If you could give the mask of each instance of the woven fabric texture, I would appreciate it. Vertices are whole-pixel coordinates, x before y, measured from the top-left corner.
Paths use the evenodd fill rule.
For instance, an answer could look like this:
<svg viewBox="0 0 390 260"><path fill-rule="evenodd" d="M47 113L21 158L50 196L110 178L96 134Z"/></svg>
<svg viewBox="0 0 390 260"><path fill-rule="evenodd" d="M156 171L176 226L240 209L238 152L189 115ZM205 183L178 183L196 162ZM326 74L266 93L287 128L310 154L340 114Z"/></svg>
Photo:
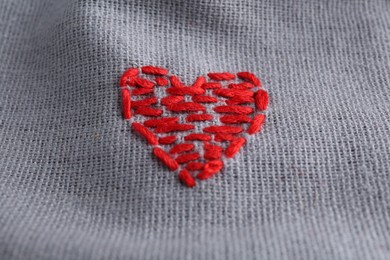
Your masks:
<svg viewBox="0 0 390 260"><path fill-rule="evenodd" d="M36 0L1 0L0 5L0 259L190 259L390 259L390 91L390 3L386 0L297 0L293 1L255 0L202 0L198 1L142 0ZM152 156L150 148L142 138L131 132L129 124L122 119L118 82L126 68L153 65L167 68L186 82L193 82L197 76L213 71L251 71L260 77L270 96L270 105L262 132L250 138L245 147L234 159L227 162L222 173L192 189L181 185L174 174Z"/></svg>

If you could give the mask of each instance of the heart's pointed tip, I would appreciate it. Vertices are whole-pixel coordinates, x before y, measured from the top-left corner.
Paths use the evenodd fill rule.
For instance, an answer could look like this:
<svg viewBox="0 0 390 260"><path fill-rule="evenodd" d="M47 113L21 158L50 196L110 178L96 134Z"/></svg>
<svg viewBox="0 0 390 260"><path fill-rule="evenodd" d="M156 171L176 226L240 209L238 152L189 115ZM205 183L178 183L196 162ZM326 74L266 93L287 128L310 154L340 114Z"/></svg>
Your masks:
<svg viewBox="0 0 390 260"><path fill-rule="evenodd" d="M204 166L202 171L197 175L197 179L201 180L205 180L210 178L216 174L220 172L224 165L222 161L220 160L211 160L213 161L208 161Z"/></svg>
<svg viewBox="0 0 390 260"><path fill-rule="evenodd" d="M196 186L196 182L193 176L185 169L184 169L182 170L181 170L178 176L179 180L186 186L190 188L192 188Z"/></svg>

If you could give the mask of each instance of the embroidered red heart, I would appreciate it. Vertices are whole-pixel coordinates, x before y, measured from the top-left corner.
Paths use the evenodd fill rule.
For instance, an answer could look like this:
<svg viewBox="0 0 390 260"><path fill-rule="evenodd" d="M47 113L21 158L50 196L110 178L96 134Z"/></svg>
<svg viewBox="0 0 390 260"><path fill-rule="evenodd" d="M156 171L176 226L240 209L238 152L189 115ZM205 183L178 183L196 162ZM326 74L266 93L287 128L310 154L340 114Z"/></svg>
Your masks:
<svg viewBox="0 0 390 260"><path fill-rule="evenodd" d="M249 72L241 72L234 74L225 72L221 73L207 73L209 80L202 76L198 77L192 85L186 87L177 76L168 75L168 70L159 67L149 66L143 66L141 71L137 68L130 68L123 75L120 80L123 113L124 119L132 121L131 125L133 130L145 138L148 143L153 146L153 154L165 164L170 170L179 172L178 177L188 188L196 185L195 177L200 180L206 180L222 170L224 158L233 158L246 142L246 134L252 135L259 132L266 116L260 113L268 108L268 93L261 88L260 80L253 74ZM234 81L238 78L238 82Z"/></svg>

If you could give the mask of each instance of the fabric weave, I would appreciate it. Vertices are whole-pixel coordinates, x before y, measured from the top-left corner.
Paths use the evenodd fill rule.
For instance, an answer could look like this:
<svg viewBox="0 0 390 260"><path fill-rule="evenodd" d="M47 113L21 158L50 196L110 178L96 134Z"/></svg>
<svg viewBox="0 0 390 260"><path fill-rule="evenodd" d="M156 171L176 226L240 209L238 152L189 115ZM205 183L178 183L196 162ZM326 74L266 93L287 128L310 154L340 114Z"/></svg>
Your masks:
<svg viewBox="0 0 390 260"><path fill-rule="evenodd" d="M203 0L199 1L141 0L124 1L104 0L2 0L0 4L0 259L331 259L390 259L390 136L389 102L390 64L390 3L385 0L326 1L310 0L283 1L265 0ZM252 71L261 78L264 87L270 95L270 105L262 133L249 139L244 150L226 165L222 173L192 189L180 185L172 173L153 157L145 141L130 131L130 126L122 119L118 81L125 69L150 64L167 68L186 82L193 82L197 76L213 71Z"/></svg>

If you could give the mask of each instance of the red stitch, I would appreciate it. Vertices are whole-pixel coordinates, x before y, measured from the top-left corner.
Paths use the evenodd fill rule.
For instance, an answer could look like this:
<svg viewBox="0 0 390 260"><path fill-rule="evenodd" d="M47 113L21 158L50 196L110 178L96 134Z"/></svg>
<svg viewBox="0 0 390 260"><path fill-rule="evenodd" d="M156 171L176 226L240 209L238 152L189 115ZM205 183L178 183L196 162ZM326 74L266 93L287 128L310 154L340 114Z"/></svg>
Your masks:
<svg viewBox="0 0 390 260"><path fill-rule="evenodd" d="M130 77L126 78L121 78L120 82L120 86L122 87L129 86L135 86L136 84L136 80L135 82L136 78L134 77Z"/></svg>
<svg viewBox="0 0 390 260"><path fill-rule="evenodd" d="M134 113L136 114L148 116L160 116L163 112L162 110L149 107L143 106L138 108L137 108Z"/></svg>
<svg viewBox="0 0 390 260"><path fill-rule="evenodd" d="M133 122L132 125L132 129L139 133L141 135L152 145L156 145L158 144L158 140L156 136L145 127L141 124L136 122Z"/></svg>
<svg viewBox="0 0 390 260"><path fill-rule="evenodd" d="M172 88L167 88L166 90L169 94L174 95L198 95L206 93L204 92L206 91L202 88L192 87L170 87Z"/></svg>
<svg viewBox="0 0 390 260"><path fill-rule="evenodd" d="M137 95L141 95L148 94L153 92L153 89L143 88L136 88L138 89L133 89L132 91L132 95L137 96Z"/></svg>
<svg viewBox="0 0 390 260"><path fill-rule="evenodd" d="M203 128L203 131L207 133L221 133L234 134L239 133L243 131L242 127L232 126L211 126Z"/></svg>
<svg viewBox="0 0 390 260"><path fill-rule="evenodd" d="M257 109L262 110L266 110L268 106L269 99L268 94L266 91L262 90L258 90L256 93L255 98L255 102Z"/></svg>
<svg viewBox="0 0 390 260"><path fill-rule="evenodd" d="M196 182L194 178L191 175L186 169L182 169L179 174L178 177L182 183L186 185L186 186L191 188L195 186L196 186Z"/></svg>
<svg viewBox="0 0 390 260"><path fill-rule="evenodd" d="M249 72L241 72L237 73L237 76L242 79L245 80L252 82L255 86L261 86L261 83L259 79L253 74Z"/></svg>
<svg viewBox="0 0 390 260"><path fill-rule="evenodd" d="M229 89L228 89L217 89L212 92L216 95L218 95L224 97L229 97L244 96L248 96L250 97L254 95L254 92L250 90Z"/></svg>
<svg viewBox="0 0 390 260"><path fill-rule="evenodd" d="M222 157L222 151L223 151L222 147L216 145L212 145L208 143L205 143L204 145L204 149L205 153L204 154L204 158L208 160L213 160L218 159Z"/></svg>
<svg viewBox="0 0 390 260"><path fill-rule="evenodd" d="M136 77L139 73L139 69L137 68L130 68L124 72L123 76L132 77Z"/></svg>
<svg viewBox="0 0 390 260"><path fill-rule="evenodd" d="M190 153L186 154L183 154L179 155L176 159L177 163L181 164L196 160L200 158L200 154L198 153Z"/></svg>
<svg viewBox="0 0 390 260"><path fill-rule="evenodd" d="M209 141L211 140L211 136L207 134L193 133L194 134L190 134L184 137L184 140L187 141Z"/></svg>
<svg viewBox="0 0 390 260"><path fill-rule="evenodd" d="M232 83L228 85L229 88L234 89L239 89L241 90L250 89L254 87L254 85L248 82L243 82L241 83L237 83L239 84Z"/></svg>
<svg viewBox="0 0 390 260"><path fill-rule="evenodd" d="M164 86L168 85L168 80L166 78L162 77L157 77L155 80L158 85L160 86Z"/></svg>
<svg viewBox="0 0 390 260"><path fill-rule="evenodd" d="M227 113L244 114L249 114L253 112L253 110L251 107L245 106L235 106L231 105L233 106L218 106L214 108L214 112L215 111L219 113Z"/></svg>
<svg viewBox="0 0 390 260"><path fill-rule="evenodd" d="M202 103L213 103L218 102L218 99L214 97L210 96L202 95L194 95L196 96L192 96L192 100L195 102Z"/></svg>
<svg viewBox="0 0 390 260"><path fill-rule="evenodd" d="M201 170L203 167L204 166L203 163L199 162L190 162L186 165L186 169L192 171L194 171Z"/></svg>
<svg viewBox="0 0 390 260"><path fill-rule="evenodd" d="M195 146L192 144L184 143L182 144L178 144L172 147L170 151L168 152L172 154L178 153L181 153L186 152L192 150Z"/></svg>
<svg viewBox="0 0 390 260"><path fill-rule="evenodd" d="M187 111L187 112L192 111L205 111L206 109L205 107L197 103L193 102L182 102L184 103L180 103L172 104L167 106L167 109L170 110L174 112L178 112Z"/></svg>
<svg viewBox="0 0 390 260"><path fill-rule="evenodd" d="M130 90L124 88L124 89L121 90L122 102L122 111L124 119L128 120L129 119L132 117L131 108L131 97Z"/></svg>
<svg viewBox="0 0 390 260"><path fill-rule="evenodd" d="M245 115L225 115L220 118L220 121L225 124L231 124L246 123L251 122L251 118Z"/></svg>
<svg viewBox="0 0 390 260"><path fill-rule="evenodd" d="M126 70L122 76L120 80L120 86L123 87L129 85L129 86L133 86L135 83L135 78L138 74L139 72L137 68L131 68L127 70Z"/></svg>
<svg viewBox="0 0 390 260"><path fill-rule="evenodd" d="M146 79L142 78L136 78L136 83L139 87L146 88L153 88L155 85L155 83Z"/></svg>
<svg viewBox="0 0 390 260"><path fill-rule="evenodd" d="M209 114L191 114L187 116L186 121L188 122L201 121L205 121L212 120L213 116Z"/></svg>
<svg viewBox="0 0 390 260"><path fill-rule="evenodd" d="M219 133L215 135L214 140L217 142L231 141L235 138L234 135L228 134Z"/></svg>
<svg viewBox="0 0 390 260"><path fill-rule="evenodd" d="M170 76L169 78L172 86L176 88L180 88L185 86L183 84L177 76Z"/></svg>
<svg viewBox="0 0 390 260"><path fill-rule="evenodd" d="M231 80L235 78L235 75L231 73L225 72L221 72L223 73L210 73L206 74L209 75L207 76L214 80L220 81L225 80Z"/></svg>
<svg viewBox="0 0 390 260"><path fill-rule="evenodd" d="M144 125L148 127L157 127L163 125L175 123L179 122L177 117L167 117L165 118L155 119L151 119L144 121Z"/></svg>
<svg viewBox="0 0 390 260"><path fill-rule="evenodd" d="M252 103L254 102L254 98L253 97L245 96L237 96L230 98L225 101L226 104L229 105L238 105L248 103Z"/></svg>
<svg viewBox="0 0 390 260"><path fill-rule="evenodd" d="M207 179L211 177L215 174L219 172L223 167L223 162L220 160L212 160L214 161L210 161L205 164L203 169L202 172L197 175L197 178L201 180L203 180Z"/></svg>
<svg viewBox="0 0 390 260"><path fill-rule="evenodd" d="M142 100L132 101L131 105L133 108L137 108L141 106L147 106L152 105L157 103L157 98L153 97L149 98L147 98Z"/></svg>
<svg viewBox="0 0 390 260"><path fill-rule="evenodd" d="M153 148L153 152L155 156L163 162L169 169L174 171L178 169L179 166L177 162L168 155L165 151L158 147L154 147L156 148Z"/></svg>
<svg viewBox="0 0 390 260"><path fill-rule="evenodd" d="M247 130L248 134L252 135L253 134L258 133L256 132L260 131L261 127L264 122L266 118L267 117L263 114L260 114L255 116Z"/></svg>
<svg viewBox="0 0 390 260"><path fill-rule="evenodd" d="M157 133L165 133L179 131L185 131L189 130L194 129L194 126L189 124L170 124L166 125L162 125L157 127L154 132Z"/></svg>
<svg viewBox="0 0 390 260"><path fill-rule="evenodd" d="M191 86L186 86L181 82L180 78L175 76L165 77L168 73L166 69L153 66L145 66L140 69L130 68L121 77L120 84L122 91L122 104L123 116L128 120L131 116L132 107L135 114L158 117L154 119L147 119L142 123L133 123L131 128L147 140L152 146L173 144L168 151L179 156L175 159L158 146L153 149L153 154L172 170L178 170L179 163L185 165L178 175L180 180L189 187L194 187L196 183L194 178L188 171L200 171L197 177L201 179L208 179L223 168L223 163L220 159L224 153L227 158L233 157L246 142L245 138L235 135L243 131L241 124L249 123L246 130L248 134L254 134L258 132L265 120L265 115L261 114L256 115L252 118L248 115L254 112L254 106L256 110L267 110L269 99L268 94L265 90L251 91L256 86L260 86L261 82L254 74L247 72L240 72L236 75L245 82L233 83L227 82L226 87L219 82L212 82L235 79L235 75L227 72L207 74L212 81L207 82L205 77L198 77ZM225 101L226 105L222 106L212 104L207 106L207 110L212 107L215 112L226 114L219 117L220 122L226 125L212 125L217 122L205 122L206 127L201 123L200 125L203 129L203 133L188 133L188 131L195 129L195 125L178 123L180 118L162 116L163 110L159 107L152 106L157 104L165 107L167 111L188 113L185 120L190 123L200 121L213 121L213 115L206 113L206 107L201 103L213 103ZM187 134L183 139L190 142L200 141L204 143L201 154L194 151L195 147L194 143L185 143L177 144L177 135L171 135L158 138L161 133L168 133L177 131L183 131ZM139 100L131 100L131 96L153 94L155 85L162 86L168 86L170 82L170 87L166 87L166 93L171 95L164 97L149 97ZM139 72L155 75L154 82L147 78L138 78ZM230 142L227 144L221 144L209 143L214 137L214 142ZM207 89L212 89L212 93L217 96L205 94ZM191 95L192 102L188 102L186 95ZM138 86L134 89L124 88L127 86ZM190 113L199 111L204 113ZM244 106L247 102L251 105ZM153 133L151 128L155 128Z"/></svg>
<svg viewBox="0 0 390 260"><path fill-rule="evenodd" d="M168 96L161 99L161 104L166 105L164 106L170 105L174 103L178 103L182 101L184 101L184 97L182 96Z"/></svg>
<svg viewBox="0 0 390 260"><path fill-rule="evenodd" d="M207 89L218 89L222 88L222 85L220 83L216 82L207 82L209 83L204 83L202 86L202 88Z"/></svg>
<svg viewBox="0 0 390 260"><path fill-rule="evenodd" d="M237 137L239 138L234 139L228 147L226 148L225 153L226 157L230 158L234 157L234 156L240 149L245 143L247 141L243 138L241 137Z"/></svg>
<svg viewBox="0 0 390 260"><path fill-rule="evenodd" d="M143 73L147 74L158 75L164 75L168 74L168 70L160 67L150 66L143 66L141 69Z"/></svg>
<svg viewBox="0 0 390 260"><path fill-rule="evenodd" d="M198 77L192 86L194 88L200 88L206 81L205 77L201 77L203 76L199 77Z"/></svg>
<svg viewBox="0 0 390 260"><path fill-rule="evenodd" d="M171 144L175 142L176 140L176 136L168 136L160 138L159 139L159 144L163 144L161 145L167 144Z"/></svg>

